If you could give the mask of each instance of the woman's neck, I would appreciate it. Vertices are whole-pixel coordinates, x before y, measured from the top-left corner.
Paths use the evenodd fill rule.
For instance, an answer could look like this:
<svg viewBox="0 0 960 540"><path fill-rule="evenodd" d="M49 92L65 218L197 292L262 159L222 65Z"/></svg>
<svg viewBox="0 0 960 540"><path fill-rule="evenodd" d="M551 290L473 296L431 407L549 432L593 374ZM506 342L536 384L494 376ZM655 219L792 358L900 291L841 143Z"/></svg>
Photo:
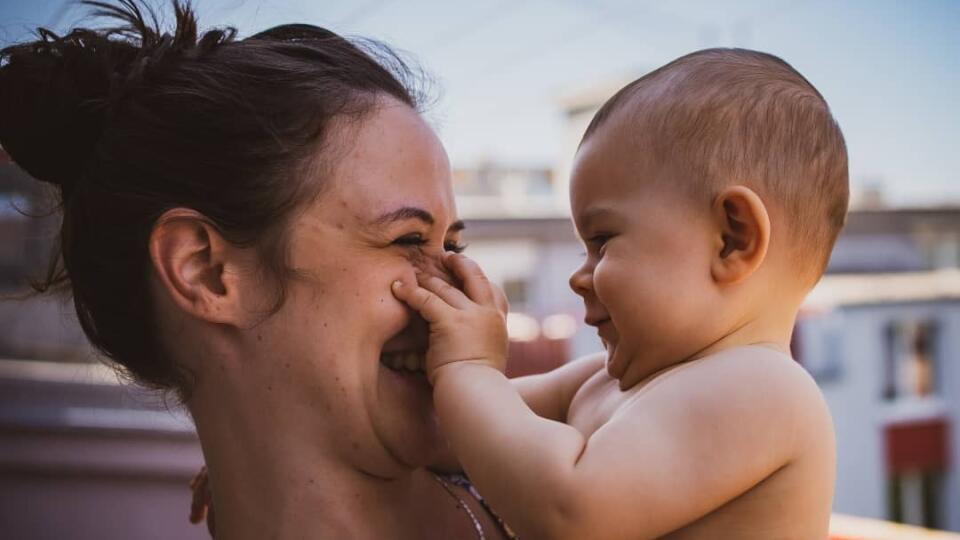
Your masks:
<svg viewBox="0 0 960 540"><path fill-rule="evenodd" d="M423 470L392 464L388 478L364 473L363 464L347 461L338 445L343 445L342 434L329 432L316 412L305 418L304 407L290 401L296 400L282 393L235 388L218 380L214 393L198 385L189 404L195 420L209 471L218 538L233 540L273 538L303 538L306 531L314 538L354 537L416 537L400 532L414 529L422 523L423 495L436 496Z"/></svg>

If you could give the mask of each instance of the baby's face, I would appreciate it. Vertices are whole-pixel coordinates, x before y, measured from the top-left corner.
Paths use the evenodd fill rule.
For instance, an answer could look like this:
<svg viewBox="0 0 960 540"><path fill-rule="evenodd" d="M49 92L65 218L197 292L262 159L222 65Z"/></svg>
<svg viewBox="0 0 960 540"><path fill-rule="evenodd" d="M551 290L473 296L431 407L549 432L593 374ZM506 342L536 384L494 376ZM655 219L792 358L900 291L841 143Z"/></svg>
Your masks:
<svg viewBox="0 0 960 540"><path fill-rule="evenodd" d="M586 261L570 278L571 287L585 302L587 323L597 328L608 354L607 367L609 375L619 379L624 389L663 368L688 358L708 345L717 325L716 292L710 273L710 258L718 246L709 218L709 204L702 207L674 186L683 180L669 171L645 164L626 130L608 124L584 142L576 157L571 180L571 203L575 226L586 248Z"/></svg>

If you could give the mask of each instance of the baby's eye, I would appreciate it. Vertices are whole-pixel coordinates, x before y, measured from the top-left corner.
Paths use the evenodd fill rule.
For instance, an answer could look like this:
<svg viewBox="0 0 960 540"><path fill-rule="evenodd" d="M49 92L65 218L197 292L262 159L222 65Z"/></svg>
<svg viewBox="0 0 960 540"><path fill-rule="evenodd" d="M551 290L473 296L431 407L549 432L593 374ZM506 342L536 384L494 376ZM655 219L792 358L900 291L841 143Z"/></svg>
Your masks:
<svg viewBox="0 0 960 540"><path fill-rule="evenodd" d="M446 241L444 244L444 250L455 253L461 253L468 247L464 244L459 243L455 241Z"/></svg>
<svg viewBox="0 0 960 540"><path fill-rule="evenodd" d="M407 246L411 246L415 247L424 245L428 242L421 233L411 233L413 234L408 234L395 239L392 243L396 245Z"/></svg>
<svg viewBox="0 0 960 540"><path fill-rule="evenodd" d="M608 234L599 234L589 238L587 242L589 248L600 252L612 236Z"/></svg>
<svg viewBox="0 0 960 540"><path fill-rule="evenodd" d="M609 241L616 235L607 233L603 233L601 234L597 234L586 239L585 244L587 251L586 255L589 257L592 256L603 257Z"/></svg>

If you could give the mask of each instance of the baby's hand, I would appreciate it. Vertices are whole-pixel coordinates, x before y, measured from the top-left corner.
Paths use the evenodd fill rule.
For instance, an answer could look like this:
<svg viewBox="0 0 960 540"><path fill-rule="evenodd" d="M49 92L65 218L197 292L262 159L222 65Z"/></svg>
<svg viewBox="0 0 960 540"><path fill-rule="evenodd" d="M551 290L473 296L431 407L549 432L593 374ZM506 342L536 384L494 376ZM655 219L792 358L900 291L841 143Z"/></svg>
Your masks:
<svg viewBox="0 0 960 540"><path fill-rule="evenodd" d="M394 295L420 313L430 326L429 346L426 356L426 370L428 379L433 385L439 372L446 366L459 362L467 362L485 364L501 371L505 368L507 345L507 336L505 318L508 307L504 293L489 281L477 264L463 255L446 253L443 258L443 263L464 285L462 291L438 278L424 273L417 274L418 284L395 281L392 288Z"/></svg>

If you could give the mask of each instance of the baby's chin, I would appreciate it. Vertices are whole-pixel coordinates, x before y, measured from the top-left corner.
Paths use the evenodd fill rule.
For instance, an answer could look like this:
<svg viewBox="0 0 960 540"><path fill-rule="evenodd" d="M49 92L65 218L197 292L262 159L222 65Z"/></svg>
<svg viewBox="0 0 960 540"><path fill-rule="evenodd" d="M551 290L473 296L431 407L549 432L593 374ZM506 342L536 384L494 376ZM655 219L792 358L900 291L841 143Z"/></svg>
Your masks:
<svg viewBox="0 0 960 540"><path fill-rule="evenodd" d="M609 376L616 379L620 379L624 373L628 364L625 360L617 355L618 349L616 344L608 342L604 340L603 343L607 353L605 361L605 367Z"/></svg>
<svg viewBox="0 0 960 540"><path fill-rule="evenodd" d="M657 358L650 355L640 355L634 352L637 349L627 349L616 343L605 343L607 354L605 366L607 375L619 381L620 390L626 390L647 379L672 363L669 362L658 362Z"/></svg>

